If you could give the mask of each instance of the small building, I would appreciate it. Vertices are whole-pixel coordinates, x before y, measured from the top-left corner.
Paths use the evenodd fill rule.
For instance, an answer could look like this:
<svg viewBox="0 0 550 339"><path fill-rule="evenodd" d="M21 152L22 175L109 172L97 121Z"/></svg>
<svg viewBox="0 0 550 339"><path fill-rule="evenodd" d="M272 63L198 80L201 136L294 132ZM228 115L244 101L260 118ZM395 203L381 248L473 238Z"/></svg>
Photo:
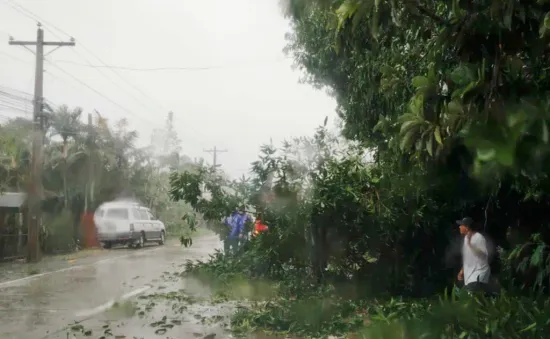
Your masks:
<svg viewBox="0 0 550 339"><path fill-rule="evenodd" d="M22 192L5 192L0 194L0 209L16 209L18 210L23 207L26 203L27 198L27 194Z"/></svg>
<svg viewBox="0 0 550 339"><path fill-rule="evenodd" d="M5 192L0 194L0 260L18 257L24 255L23 248L26 242L26 235L24 230L25 212L27 200L27 194L20 192Z"/></svg>

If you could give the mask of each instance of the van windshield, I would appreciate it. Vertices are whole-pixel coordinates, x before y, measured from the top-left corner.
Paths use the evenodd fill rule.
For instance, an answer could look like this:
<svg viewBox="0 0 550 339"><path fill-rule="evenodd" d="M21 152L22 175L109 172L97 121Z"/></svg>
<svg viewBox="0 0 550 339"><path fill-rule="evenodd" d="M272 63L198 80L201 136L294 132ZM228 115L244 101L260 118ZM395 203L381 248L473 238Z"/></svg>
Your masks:
<svg viewBox="0 0 550 339"><path fill-rule="evenodd" d="M112 209L108 209L106 213L105 218L110 219L124 220L128 220L129 216L128 209L124 208L116 208Z"/></svg>

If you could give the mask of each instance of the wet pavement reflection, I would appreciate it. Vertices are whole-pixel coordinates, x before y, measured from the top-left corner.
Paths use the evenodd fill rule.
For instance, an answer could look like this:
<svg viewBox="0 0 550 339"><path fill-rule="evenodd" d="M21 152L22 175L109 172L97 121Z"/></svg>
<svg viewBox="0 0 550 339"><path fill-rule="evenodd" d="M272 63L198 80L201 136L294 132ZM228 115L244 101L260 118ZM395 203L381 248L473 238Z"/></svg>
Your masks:
<svg viewBox="0 0 550 339"><path fill-rule="evenodd" d="M196 338L208 337L225 338L230 337L225 330L229 316L235 305L231 303L219 305L198 302L209 294L208 288L195 281L179 279L179 275L186 260L203 260L221 246L218 236L204 236L196 240L191 248L184 248L177 244L168 244L164 246L153 246L136 250L121 250L99 251L97 255L70 260L45 260L43 266L33 266L33 272L28 272L29 265L6 264L0 267L0 329L0 339L68 338L151 338Z"/></svg>

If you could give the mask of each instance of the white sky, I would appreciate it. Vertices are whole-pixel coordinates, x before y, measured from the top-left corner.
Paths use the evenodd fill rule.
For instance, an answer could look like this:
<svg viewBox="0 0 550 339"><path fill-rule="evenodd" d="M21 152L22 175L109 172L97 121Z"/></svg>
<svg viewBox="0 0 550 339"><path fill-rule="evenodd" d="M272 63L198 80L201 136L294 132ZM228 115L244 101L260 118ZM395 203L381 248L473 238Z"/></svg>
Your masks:
<svg viewBox="0 0 550 339"><path fill-rule="evenodd" d="M55 103L83 107L86 113L96 109L112 121L127 117L131 126L140 133L140 145L149 144L152 128L163 127L168 109L174 112L175 125L182 143L182 153L211 161L211 154L204 153L202 149L216 147L230 151L219 155L219 161L227 173L235 177L247 172L251 161L256 161L260 145L273 139L274 144L292 136L311 135L328 115L331 122L335 121L335 101L323 92L298 82L301 74L291 69L292 61L286 58L282 50L285 45L284 34L289 31L288 22L282 17L276 0L0 0L0 85L31 93L34 87L34 55L20 46L8 46L8 36L12 35L17 40L34 40L36 36L36 21L15 10L10 3L22 6L42 19L46 40L70 39L47 22L76 38L76 47L64 47L53 52L47 59L119 104L122 108L83 86L54 66L46 63L44 96ZM164 67L209 68L200 70L137 71L115 70L128 82L146 94L136 91L109 69L85 67L66 62L100 65L94 54L110 65L137 68L160 68ZM21 114L0 109L2 116Z"/></svg>

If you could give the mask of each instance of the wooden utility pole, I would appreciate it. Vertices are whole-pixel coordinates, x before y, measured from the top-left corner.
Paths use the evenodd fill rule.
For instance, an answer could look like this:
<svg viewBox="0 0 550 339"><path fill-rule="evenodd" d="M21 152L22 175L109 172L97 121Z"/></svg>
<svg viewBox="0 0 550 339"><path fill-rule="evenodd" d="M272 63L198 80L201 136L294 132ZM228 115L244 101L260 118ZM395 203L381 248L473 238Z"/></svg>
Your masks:
<svg viewBox="0 0 550 339"><path fill-rule="evenodd" d="M43 104L43 84L44 62L44 46L55 46L59 48L63 46L75 46L74 38L71 42L48 42L44 41L44 31L38 22L37 37L36 41L16 41L11 37L8 45L25 46L36 46L35 56L36 54L35 79L33 122L33 137L30 179L27 198L28 210L27 223L28 221L27 261L32 262L37 262L40 258L40 247L39 236L42 217L42 202L43 194L42 179L43 163L44 127Z"/></svg>
<svg viewBox="0 0 550 339"><path fill-rule="evenodd" d="M95 137L94 133L92 115L90 112L88 115L88 132L87 143L88 159L87 163L88 171L88 180L86 192L84 212L87 213L91 210L94 202L94 192L93 169L93 158L94 148L93 146Z"/></svg>
<svg viewBox="0 0 550 339"><path fill-rule="evenodd" d="M214 145L213 149L208 150L204 150L204 152L211 153L213 154L213 169L216 170L218 166L219 167L222 166L217 163L217 154L220 153L224 153L229 151L227 150L220 150L215 146Z"/></svg>

